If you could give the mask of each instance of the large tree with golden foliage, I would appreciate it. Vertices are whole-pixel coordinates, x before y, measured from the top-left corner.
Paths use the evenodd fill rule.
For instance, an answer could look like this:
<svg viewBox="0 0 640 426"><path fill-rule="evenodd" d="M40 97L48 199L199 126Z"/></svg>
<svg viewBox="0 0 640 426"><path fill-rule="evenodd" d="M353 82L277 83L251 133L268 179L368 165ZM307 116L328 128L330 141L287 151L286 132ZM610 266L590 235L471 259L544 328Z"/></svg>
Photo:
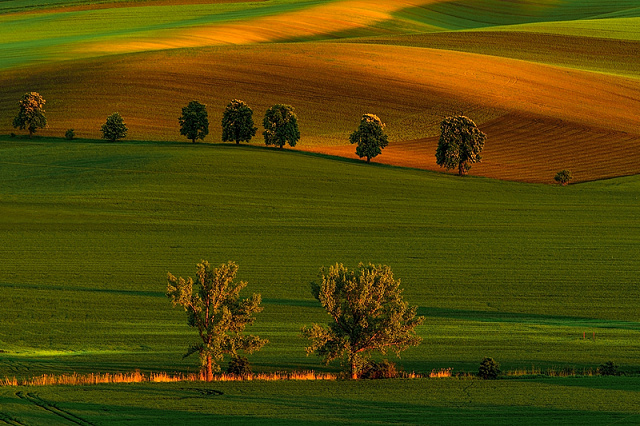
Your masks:
<svg viewBox="0 0 640 426"><path fill-rule="evenodd" d="M168 272L167 296L173 304L182 306L187 313L189 326L196 328L201 341L190 346L184 357L195 353L199 353L207 381L212 381L214 372L220 371L219 362L222 362L225 353L237 357L239 351L251 353L262 348L268 341L257 336L243 334L245 327L254 323L254 314L262 311L260 294L253 294L251 298L240 300L239 293L248 284L242 281L235 282L238 266L232 261L213 269L207 261L203 261L196 266L196 279L177 277Z"/></svg>
<svg viewBox="0 0 640 426"><path fill-rule="evenodd" d="M457 167L459 176L461 176L467 173L473 163L480 162L482 158L480 154L484 146L486 135L480 131L474 122L469 118L465 116L454 116L445 118L441 123L441 133L436 153L436 160L437 164L449 170Z"/></svg>
<svg viewBox="0 0 640 426"><path fill-rule="evenodd" d="M415 328L424 321L424 317L417 316L417 307L411 307L403 299L399 280L394 279L391 269L385 265L361 264L353 271L340 264L320 270L321 283L312 283L312 295L322 304L331 318L328 326L314 324L309 327L303 327L302 332L312 343L306 348L307 354L315 353L323 358L325 363L338 359L347 360L351 378L357 379L360 371L373 351L385 353L389 349L398 355L409 347L418 345L422 340L415 332Z"/></svg>
<svg viewBox="0 0 640 426"><path fill-rule="evenodd" d="M44 105L46 101L38 92L31 92L24 94L18 103L20 109L13 121L14 128L18 128L21 130L28 130L29 134L29 139L36 132L37 128L46 128L47 122L45 115Z"/></svg>

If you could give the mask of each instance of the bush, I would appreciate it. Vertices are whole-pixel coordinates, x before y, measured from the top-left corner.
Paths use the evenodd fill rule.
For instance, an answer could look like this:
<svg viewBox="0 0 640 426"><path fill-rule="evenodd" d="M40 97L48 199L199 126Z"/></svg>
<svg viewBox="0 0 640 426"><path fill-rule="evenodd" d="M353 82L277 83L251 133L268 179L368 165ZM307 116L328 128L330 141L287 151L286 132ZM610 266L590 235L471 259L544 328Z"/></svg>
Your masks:
<svg viewBox="0 0 640 426"><path fill-rule="evenodd" d="M230 360L228 367L226 371L229 374L234 374L240 376L247 376L253 373L249 362L247 358L241 356L239 357L235 357Z"/></svg>
<svg viewBox="0 0 640 426"><path fill-rule="evenodd" d="M387 360L383 360L379 362L372 361L368 362L362 370L360 374L360 378L365 379L385 379L402 377L403 373L401 369L394 363Z"/></svg>
<svg viewBox="0 0 640 426"><path fill-rule="evenodd" d="M619 370L619 366L617 365L612 361L609 361L605 363L600 365L597 369L598 374L605 376L617 376L620 374Z"/></svg>
<svg viewBox="0 0 640 426"><path fill-rule="evenodd" d="M75 134L74 129L68 129L65 134L65 139L69 140L73 140L75 138Z"/></svg>
<svg viewBox="0 0 640 426"><path fill-rule="evenodd" d="M565 169L566 170L559 171L554 178L557 182L564 186L568 184L568 182L572 179L572 175L570 171Z"/></svg>
<svg viewBox="0 0 640 426"><path fill-rule="evenodd" d="M499 364L492 358L485 357L482 361L479 368L478 372L478 376L483 379L496 379L500 373L500 368Z"/></svg>

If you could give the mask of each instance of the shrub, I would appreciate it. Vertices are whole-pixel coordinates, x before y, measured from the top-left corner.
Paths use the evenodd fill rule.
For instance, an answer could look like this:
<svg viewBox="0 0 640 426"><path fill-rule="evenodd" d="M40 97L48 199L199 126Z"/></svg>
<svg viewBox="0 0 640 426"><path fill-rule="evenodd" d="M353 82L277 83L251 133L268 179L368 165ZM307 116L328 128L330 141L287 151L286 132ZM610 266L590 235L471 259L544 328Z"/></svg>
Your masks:
<svg viewBox="0 0 640 426"><path fill-rule="evenodd" d="M566 170L559 171L554 178L556 182L560 183L561 185L566 186L571 179L572 179L572 175L570 171L565 169Z"/></svg>
<svg viewBox="0 0 640 426"><path fill-rule="evenodd" d="M240 376L247 376L252 374L252 371L250 363L246 357L242 356L238 356L231 359L229 363L228 367L226 371L229 374L234 374Z"/></svg>
<svg viewBox="0 0 640 426"><path fill-rule="evenodd" d="M619 370L619 366L617 365L612 361L609 361L605 363L600 365L597 369L598 374L605 376L617 376L620 374Z"/></svg>
<svg viewBox="0 0 640 426"><path fill-rule="evenodd" d="M359 378L368 379L385 379L402 377L403 373L401 369L394 363L387 360L383 360L378 362L372 361L368 362L362 370Z"/></svg>
<svg viewBox="0 0 640 426"><path fill-rule="evenodd" d="M75 134L74 129L68 129L65 134L65 138L68 140L72 140L75 138Z"/></svg>
<svg viewBox="0 0 640 426"><path fill-rule="evenodd" d="M485 357L482 361L479 368L478 372L478 376L483 379L496 379L500 373L500 368L499 363L492 358Z"/></svg>

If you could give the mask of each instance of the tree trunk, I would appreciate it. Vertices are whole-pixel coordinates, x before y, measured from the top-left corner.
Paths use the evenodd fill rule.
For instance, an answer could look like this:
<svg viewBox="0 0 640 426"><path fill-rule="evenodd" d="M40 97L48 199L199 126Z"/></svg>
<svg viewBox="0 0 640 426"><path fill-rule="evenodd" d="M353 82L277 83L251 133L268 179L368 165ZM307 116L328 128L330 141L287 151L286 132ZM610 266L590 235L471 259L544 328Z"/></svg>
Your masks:
<svg viewBox="0 0 640 426"><path fill-rule="evenodd" d="M464 168L464 164L463 162L459 162L459 176L464 176L465 173Z"/></svg>
<svg viewBox="0 0 640 426"><path fill-rule="evenodd" d="M239 145L239 140L236 139L236 145Z"/></svg>
<svg viewBox="0 0 640 426"><path fill-rule="evenodd" d="M370 163L370 158L371 157L367 156L367 163Z"/></svg>
<svg viewBox="0 0 640 426"><path fill-rule="evenodd" d="M352 355L350 358L351 379L353 380L357 380L358 378L357 363L357 359L355 355Z"/></svg>
<svg viewBox="0 0 640 426"><path fill-rule="evenodd" d="M206 375L206 381L209 382L213 381L212 362L212 358L210 354L207 355Z"/></svg>
<svg viewBox="0 0 640 426"><path fill-rule="evenodd" d="M196 141L196 138L194 138L196 137L192 138L192 143L194 143L195 145Z"/></svg>

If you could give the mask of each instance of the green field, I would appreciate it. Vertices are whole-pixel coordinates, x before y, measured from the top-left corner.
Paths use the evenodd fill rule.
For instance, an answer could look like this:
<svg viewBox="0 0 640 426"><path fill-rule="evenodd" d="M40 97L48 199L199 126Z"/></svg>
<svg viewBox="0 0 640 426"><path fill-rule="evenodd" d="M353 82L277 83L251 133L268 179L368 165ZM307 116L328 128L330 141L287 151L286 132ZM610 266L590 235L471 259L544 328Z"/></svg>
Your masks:
<svg viewBox="0 0 640 426"><path fill-rule="evenodd" d="M51 425L76 423L83 424L253 424L260 423L294 425L302 423L314 425L329 424L429 424L440 425L473 424L483 425L600 424L633 425L640 420L638 378L604 378L537 379L492 381L448 380L388 380L372 382L304 382L186 383L164 384L100 385L81 388L65 387L0 388L1 413L0 420L10 424Z"/></svg>
<svg viewBox="0 0 640 426"><path fill-rule="evenodd" d="M255 372L342 370L339 364L324 366L316 356L307 357L300 327L329 320L309 290L321 267L340 262L351 268L362 262L388 264L402 283L404 298L427 319L417 330L423 344L390 359L406 370L422 374L448 367L456 373L474 373L483 357L495 357L504 372L533 371L543 374L508 376L494 382L466 378L368 381L149 383L84 386L0 386L0 424L328 424L638 424L640 420L640 247L640 0L378 0L271 0L246 2L235 0L0 0L0 240L0 378L26 379L46 374L140 372L189 373L199 371L198 358L181 358L196 336L181 309L172 307L165 294L167 274L194 276L196 262L237 262L246 291L261 293L264 307L250 331L271 342L249 358ZM233 97L248 101L259 126L263 111L276 102L295 105L303 136L295 150L263 148L260 130L250 145L219 144L222 108ZM458 112L470 115L489 136L483 159L466 179L435 172L434 154L441 118ZM353 150L347 139L363 113L376 113L386 123L391 145L371 164L346 158ZM21 94L35 90L44 95L49 126L31 139L11 126ZM208 105L211 132L202 144L183 143L176 124L181 107L195 98ZM111 112L120 111L130 129L128 138L115 144L97 140L101 123ZM563 167L573 170L576 184L563 187L524 182L548 183ZM589 376L607 360L618 364L625 377ZM577 377L550 377L544 372L576 371ZM71 127L81 139L66 141L60 137Z"/></svg>
<svg viewBox="0 0 640 426"><path fill-rule="evenodd" d="M421 347L407 351L402 362L406 369L424 372L441 367L474 370L483 356L493 356L507 368L578 366L592 368L610 359L630 370L638 371L637 340L640 335L637 288L640 180L635 176L563 188L511 183L475 178L461 179L428 172L380 166L253 147L136 142L114 144L86 141L4 139L0 147L2 189L0 262L2 269L0 348L0 376L24 377L43 373L148 370L184 371L196 368L196 360L179 359L192 337L181 311L172 307L164 295L167 271L184 276L193 275L196 263L205 258L215 264L233 260L240 265L240 278L249 282L248 290L263 294L265 308L253 330L272 342L252 359L260 370L322 369L318 359L305 357L300 326L327 320L308 290L320 267L339 262L355 267L359 261L389 264L404 286L406 299L428 318L418 331L425 339Z"/></svg>

